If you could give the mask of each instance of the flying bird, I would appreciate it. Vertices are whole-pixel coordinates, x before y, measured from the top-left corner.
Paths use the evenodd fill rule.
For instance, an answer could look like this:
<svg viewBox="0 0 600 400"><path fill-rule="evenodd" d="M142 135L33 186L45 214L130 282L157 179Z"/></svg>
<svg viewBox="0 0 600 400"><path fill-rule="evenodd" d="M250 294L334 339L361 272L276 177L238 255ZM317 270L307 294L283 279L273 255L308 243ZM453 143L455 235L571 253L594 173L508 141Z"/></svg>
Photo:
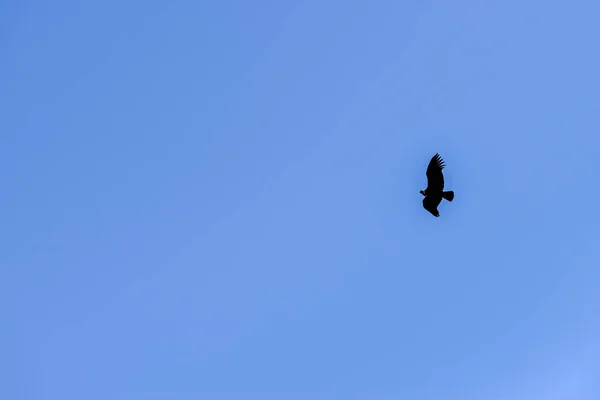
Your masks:
<svg viewBox="0 0 600 400"><path fill-rule="evenodd" d="M426 210L436 217L440 216L439 212L437 209L443 198L452 203L454 196L454 191L444 191L444 179L442 171L445 167L445 163L437 152L430 161L426 171L427 181L427 188L419 192L424 196L423 203L424 210Z"/></svg>

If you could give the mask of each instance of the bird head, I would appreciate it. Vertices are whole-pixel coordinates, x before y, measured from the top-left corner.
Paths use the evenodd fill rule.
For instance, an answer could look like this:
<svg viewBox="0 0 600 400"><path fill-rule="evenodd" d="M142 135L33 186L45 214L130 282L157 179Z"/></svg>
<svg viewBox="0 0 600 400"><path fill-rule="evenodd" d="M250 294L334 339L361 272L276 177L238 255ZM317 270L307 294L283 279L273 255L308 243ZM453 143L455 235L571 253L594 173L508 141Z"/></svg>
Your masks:
<svg viewBox="0 0 600 400"><path fill-rule="evenodd" d="M424 190L420 190L420 195L421 193L424 197L426 195Z"/></svg>

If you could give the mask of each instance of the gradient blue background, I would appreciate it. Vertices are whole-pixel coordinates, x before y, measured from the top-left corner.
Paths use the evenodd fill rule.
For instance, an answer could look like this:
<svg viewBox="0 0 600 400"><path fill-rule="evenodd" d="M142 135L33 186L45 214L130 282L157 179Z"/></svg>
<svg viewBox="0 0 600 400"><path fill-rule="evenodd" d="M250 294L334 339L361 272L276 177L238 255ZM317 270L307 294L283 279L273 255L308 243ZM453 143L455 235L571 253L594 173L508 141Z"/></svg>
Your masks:
<svg viewBox="0 0 600 400"><path fill-rule="evenodd" d="M599 400L600 394L600 220L598 211L600 102L598 1L241 1L8 1L0 3L0 151L1 289L3 296L1 399L86 400L222 399ZM446 186L456 192L455 202L442 204L438 220L421 208L426 164L436 151L446 160Z"/></svg>

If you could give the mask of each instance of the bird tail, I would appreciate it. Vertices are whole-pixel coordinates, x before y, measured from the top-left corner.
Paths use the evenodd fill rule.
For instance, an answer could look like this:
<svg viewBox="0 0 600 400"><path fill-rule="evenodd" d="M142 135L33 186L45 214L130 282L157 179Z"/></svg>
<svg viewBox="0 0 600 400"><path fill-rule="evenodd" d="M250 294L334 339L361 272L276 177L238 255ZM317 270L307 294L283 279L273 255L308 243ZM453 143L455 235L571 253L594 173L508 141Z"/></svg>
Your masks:
<svg viewBox="0 0 600 400"><path fill-rule="evenodd" d="M454 192L452 191L445 191L442 193L442 197L447 200L447 201L452 202L454 198Z"/></svg>

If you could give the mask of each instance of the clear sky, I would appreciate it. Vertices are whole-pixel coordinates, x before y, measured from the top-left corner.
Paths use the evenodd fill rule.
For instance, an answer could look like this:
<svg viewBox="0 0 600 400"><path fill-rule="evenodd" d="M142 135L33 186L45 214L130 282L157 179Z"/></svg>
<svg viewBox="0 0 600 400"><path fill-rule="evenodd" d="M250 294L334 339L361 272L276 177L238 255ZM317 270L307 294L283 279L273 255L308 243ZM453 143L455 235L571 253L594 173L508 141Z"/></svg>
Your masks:
<svg viewBox="0 0 600 400"><path fill-rule="evenodd" d="M599 3L595 1L350 1L76 1L6 0L0 3L0 156L1 177L0 214L2 317L0 376L0 399L81 400L316 400L599 400L600 394L600 228L598 176L600 109ZM437 151L446 160L446 186L457 194L453 203L442 203L438 220L421 207L426 165Z"/></svg>

